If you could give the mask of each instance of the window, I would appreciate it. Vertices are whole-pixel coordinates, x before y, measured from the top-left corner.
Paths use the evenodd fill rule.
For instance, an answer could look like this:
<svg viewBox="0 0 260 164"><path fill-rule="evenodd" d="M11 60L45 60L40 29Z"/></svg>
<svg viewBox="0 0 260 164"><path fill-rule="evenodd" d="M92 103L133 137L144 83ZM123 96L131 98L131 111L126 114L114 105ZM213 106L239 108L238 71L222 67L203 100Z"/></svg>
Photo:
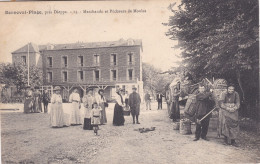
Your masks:
<svg viewBox="0 0 260 164"><path fill-rule="evenodd" d="M84 80L83 71L78 71L78 81L83 81Z"/></svg>
<svg viewBox="0 0 260 164"><path fill-rule="evenodd" d="M68 80L68 75L67 71L63 71L62 74L63 78L63 82L67 82Z"/></svg>
<svg viewBox="0 0 260 164"><path fill-rule="evenodd" d="M27 64L26 60L26 56L21 56L22 60L22 62L25 66L26 62Z"/></svg>
<svg viewBox="0 0 260 164"><path fill-rule="evenodd" d="M48 65L46 66L51 67L52 67L52 57L47 57L47 63Z"/></svg>
<svg viewBox="0 0 260 164"><path fill-rule="evenodd" d="M94 54L94 65L99 65L100 61L100 55L98 54Z"/></svg>
<svg viewBox="0 0 260 164"><path fill-rule="evenodd" d="M52 82L52 72L47 72L47 82Z"/></svg>
<svg viewBox="0 0 260 164"><path fill-rule="evenodd" d="M133 69L129 69L128 72L128 78L129 80L133 80Z"/></svg>
<svg viewBox="0 0 260 164"><path fill-rule="evenodd" d="M62 59L62 67L67 67L67 61L68 63L67 59L67 56L63 56Z"/></svg>
<svg viewBox="0 0 260 164"><path fill-rule="evenodd" d="M111 76L113 81L116 81L117 79L117 71L115 70L111 70Z"/></svg>
<svg viewBox="0 0 260 164"><path fill-rule="evenodd" d="M81 66L82 68L83 64L83 56L78 56L78 66Z"/></svg>
<svg viewBox="0 0 260 164"><path fill-rule="evenodd" d="M99 81L100 79L100 71L99 70L95 70L94 72L95 76L94 76L96 81Z"/></svg>
<svg viewBox="0 0 260 164"><path fill-rule="evenodd" d="M111 54L111 65L117 65L117 58L116 54Z"/></svg>
<svg viewBox="0 0 260 164"><path fill-rule="evenodd" d="M129 65L133 64L133 58L134 60L133 55L134 57L133 53L128 53L128 63Z"/></svg>

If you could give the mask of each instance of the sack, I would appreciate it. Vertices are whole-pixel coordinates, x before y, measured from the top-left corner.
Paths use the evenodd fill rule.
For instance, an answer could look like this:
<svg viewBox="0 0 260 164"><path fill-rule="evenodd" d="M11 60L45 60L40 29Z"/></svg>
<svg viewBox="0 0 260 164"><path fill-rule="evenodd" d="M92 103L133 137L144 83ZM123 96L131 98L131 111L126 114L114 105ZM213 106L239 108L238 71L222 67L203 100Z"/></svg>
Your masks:
<svg viewBox="0 0 260 164"><path fill-rule="evenodd" d="M196 95L192 94L190 94L186 103L184 110L185 114L189 115L191 117L195 115L197 108L197 106Z"/></svg>
<svg viewBox="0 0 260 164"><path fill-rule="evenodd" d="M107 107L109 106L107 102L104 102L104 106Z"/></svg>

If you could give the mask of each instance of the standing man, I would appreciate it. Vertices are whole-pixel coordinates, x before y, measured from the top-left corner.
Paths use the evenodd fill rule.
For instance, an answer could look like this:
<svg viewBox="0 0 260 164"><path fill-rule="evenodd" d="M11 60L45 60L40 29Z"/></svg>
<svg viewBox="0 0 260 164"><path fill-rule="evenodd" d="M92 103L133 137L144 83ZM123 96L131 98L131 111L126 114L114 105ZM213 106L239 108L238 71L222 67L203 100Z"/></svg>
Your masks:
<svg viewBox="0 0 260 164"><path fill-rule="evenodd" d="M150 109L151 111L151 101L150 94L147 92L145 95L146 109L146 110Z"/></svg>
<svg viewBox="0 0 260 164"><path fill-rule="evenodd" d="M140 95L136 92L137 88L135 87L132 88L133 92L129 95L129 104L131 112L133 119L133 124L135 124L135 116L136 118L136 123L139 124L140 124L139 119L138 121L138 117L140 113L140 106L141 100Z"/></svg>
<svg viewBox="0 0 260 164"><path fill-rule="evenodd" d="M158 110L161 109L162 109L162 97L164 97L164 95L163 95L159 92L157 95L158 106Z"/></svg>
<svg viewBox="0 0 260 164"><path fill-rule="evenodd" d="M199 92L196 96L197 102L197 109L195 115L197 120L196 125L195 137L194 141L196 141L200 139L200 137L203 139L208 141L208 139L206 137L208 129L210 119L210 115L206 117L206 118L201 121L198 120L202 119L210 110L209 107L211 92L206 92L205 90L205 86L201 85L199 87Z"/></svg>
<svg viewBox="0 0 260 164"><path fill-rule="evenodd" d="M50 100L50 98L47 90L45 88L43 95L43 101L44 109L44 113L47 113L48 111L48 104Z"/></svg>

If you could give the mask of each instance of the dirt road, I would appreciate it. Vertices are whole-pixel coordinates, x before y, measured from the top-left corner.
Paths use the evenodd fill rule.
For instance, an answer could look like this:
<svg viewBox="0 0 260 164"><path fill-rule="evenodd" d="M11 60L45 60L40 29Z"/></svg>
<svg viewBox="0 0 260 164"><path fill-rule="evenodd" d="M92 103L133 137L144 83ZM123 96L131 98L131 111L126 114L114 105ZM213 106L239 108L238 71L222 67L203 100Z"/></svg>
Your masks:
<svg viewBox="0 0 260 164"><path fill-rule="evenodd" d="M140 118L141 125L133 124L130 116L125 117L126 121L125 126L117 127L112 126L113 110L111 106L107 110L108 120L108 124L100 127L99 136L95 136L93 131L86 131L82 130L82 126L73 126L65 128L54 129L49 127L49 118L48 114L24 114L20 112L1 112L1 129L2 163L89 163L101 164L108 163L125 163L130 164L134 163L147 164L188 163L246 163L250 162L253 163L260 162L260 156L259 149L252 149L244 146L236 148L237 147L226 146L222 144L222 139L216 139L216 132L210 131L208 135L209 141L200 140L196 142L192 141L195 135L181 135L178 131L172 130L172 126L171 122L167 117L167 110L155 110L155 104L153 104L154 110L150 111L142 110ZM136 129L144 127L152 127L156 127L155 131L151 131L146 133L139 133ZM195 125L191 129L194 132Z"/></svg>

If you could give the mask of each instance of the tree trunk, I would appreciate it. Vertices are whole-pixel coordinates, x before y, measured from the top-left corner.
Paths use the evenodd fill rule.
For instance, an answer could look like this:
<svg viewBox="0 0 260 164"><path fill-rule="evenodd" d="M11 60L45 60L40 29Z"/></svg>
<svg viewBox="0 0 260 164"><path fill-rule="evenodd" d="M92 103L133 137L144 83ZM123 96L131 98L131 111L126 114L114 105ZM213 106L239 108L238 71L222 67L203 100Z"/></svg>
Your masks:
<svg viewBox="0 0 260 164"><path fill-rule="evenodd" d="M242 85L241 79L241 75L239 70L236 71L237 75L237 80L242 93L242 102L245 101L245 97L244 94L245 96L244 91Z"/></svg>

